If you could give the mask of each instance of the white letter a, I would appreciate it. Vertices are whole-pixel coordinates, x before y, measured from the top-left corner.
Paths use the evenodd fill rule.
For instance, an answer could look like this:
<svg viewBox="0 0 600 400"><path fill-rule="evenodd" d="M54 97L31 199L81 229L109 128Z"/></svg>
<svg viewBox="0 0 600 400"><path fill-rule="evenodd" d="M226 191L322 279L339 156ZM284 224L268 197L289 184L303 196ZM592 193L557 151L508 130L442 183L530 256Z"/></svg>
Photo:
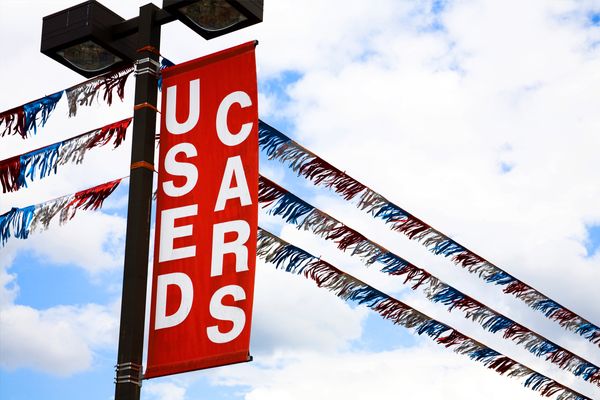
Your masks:
<svg viewBox="0 0 600 400"><path fill-rule="evenodd" d="M241 207L252 204L241 158L239 155L227 159L227 164L226 164L215 207L215 212L224 210L227 200L238 198L240 199ZM235 177L237 186L233 187L231 186L232 180L235 175Z"/></svg>

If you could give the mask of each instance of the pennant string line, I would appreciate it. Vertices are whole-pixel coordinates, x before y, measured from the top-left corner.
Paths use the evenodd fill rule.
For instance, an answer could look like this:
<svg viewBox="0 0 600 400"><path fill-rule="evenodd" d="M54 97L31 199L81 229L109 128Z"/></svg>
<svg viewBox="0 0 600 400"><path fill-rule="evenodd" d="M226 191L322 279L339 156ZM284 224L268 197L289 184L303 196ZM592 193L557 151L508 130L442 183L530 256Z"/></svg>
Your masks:
<svg viewBox="0 0 600 400"><path fill-rule="evenodd" d="M25 139L29 137L31 132L36 135L38 127L44 126L60 100L66 94L68 105L68 117L76 116L79 107L92 105L95 100L99 101L101 99L110 106L113 102L114 92L123 101L125 93L125 83L134 71L133 65L127 65L121 68L84 81L68 88L55 93L5 111L0 112L0 137L12 135L18 135ZM161 55L160 70L176 65ZM158 85L161 90L162 77L159 76ZM151 51L151 49L142 48L146 51Z"/></svg>
<svg viewBox="0 0 600 400"><path fill-rule="evenodd" d="M313 280L318 287L328 289L343 300L364 305L395 324L412 330L419 335L424 334L439 344L451 349L456 353L466 355L474 361L478 361L501 375L524 380L523 385L545 397L557 395L556 400L585 400L589 398L526 366L465 335L459 331L424 314L404 303L374 288L330 264L287 242L260 227L258 233L257 256L269 263L275 264L275 268Z"/></svg>
<svg viewBox="0 0 600 400"><path fill-rule="evenodd" d="M119 147L124 141L126 137L126 132L133 118L128 118L81 134L71 138L4 160L0 160L0 181L3 193L15 191L27 186L27 181L44 178L56 172L58 167L70 163L80 164L84 159L87 151L96 147L106 146L112 142L114 148Z"/></svg>
<svg viewBox="0 0 600 400"><path fill-rule="evenodd" d="M55 108L58 102L62 97L64 90L55 93L0 113L0 137L11 135L20 135L23 139L27 138L29 133L33 131L33 135L37 133L38 126L44 127L50 115Z"/></svg>
<svg viewBox="0 0 600 400"><path fill-rule="evenodd" d="M4 246L7 241L11 236L20 239L27 239L32 232L40 232L48 229L52 220L58 216L60 226L74 218L78 210L97 210L101 208L104 202L116 189L122 180L128 177L123 177L71 194L55 198L42 203L21 208L14 207L6 213L0 215L0 246Z"/></svg>
<svg viewBox="0 0 600 400"><path fill-rule="evenodd" d="M67 97L69 108L69 117L75 117L80 106L90 106L95 99L99 99L101 90L103 92L102 99L110 106L113 100L113 93L116 89L117 96L122 100L124 99L124 91L127 78L132 74L134 70L133 66L129 65L118 70L110 72L99 77L90 79L65 90Z"/></svg>
<svg viewBox="0 0 600 400"><path fill-rule="evenodd" d="M480 277L484 282L504 286L503 292L514 296L524 302L531 308L540 312L567 330L577 334L600 347L600 327L575 313L463 246L388 200L378 193L338 169L263 121L259 119L259 146L269 159L277 160L286 165L299 176L303 177L318 186L324 186L337 193L347 201L356 200L356 206L377 219L381 219L393 230L401 233L423 245L435 254L450 258L455 264Z"/></svg>
<svg viewBox="0 0 600 400"><path fill-rule="evenodd" d="M496 333L503 332L503 338L511 340L524 347L538 358L544 356L547 360L589 382L600 386L600 368L592 363L552 342L541 335L509 318L447 284L424 269L418 267L370 240L365 236L303 200L279 185L261 175L259 181L258 202L264 208L269 207L269 214L281 216L286 223L296 225L299 230L310 231L318 237L335 242L340 251L349 251L352 256L358 256L367 267L377 263L381 265L381 271L393 276L405 276L404 284L410 283L412 291L420 288L424 291L428 300L448 306L448 311L455 309L462 310L468 319L472 319L489 332Z"/></svg>

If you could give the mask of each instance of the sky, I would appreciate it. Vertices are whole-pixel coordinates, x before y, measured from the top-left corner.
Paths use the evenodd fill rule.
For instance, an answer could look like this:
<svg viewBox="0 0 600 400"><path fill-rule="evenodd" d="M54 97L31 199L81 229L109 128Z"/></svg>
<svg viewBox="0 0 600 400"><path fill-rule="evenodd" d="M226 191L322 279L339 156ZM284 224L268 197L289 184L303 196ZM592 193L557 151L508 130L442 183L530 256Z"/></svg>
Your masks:
<svg viewBox="0 0 600 400"><path fill-rule="evenodd" d="M594 323L600 325L600 121L600 1L584 0L466 0L462 1L346 0L266 0L263 24L207 42L177 21L163 27L161 53L175 64L254 39L260 40L257 52L260 117L338 167L428 223ZM465 358L380 318L365 308L348 304L301 277L290 275L258 262L251 348L254 362L144 381L143 400L242 399L246 400L345 399L368 395L375 398L536 399L538 394ZM0 251L0 398L7 400L37 399L113 399L128 186L124 185L96 212L82 212L69 223L20 241L12 238ZM261 158L261 172L391 250L465 292L599 365L599 348L567 332L539 314L396 233L324 189L318 189L289 173L282 165ZM0 0L0 110L5 110L79 83L84 79L39 52L42 17L77 3L71 0ZM391 295L592 398L600 399L600 390L548 364L439 305L429 304L424 295L336 250L334 246L281 223L280 218L261 212L259 224ZM83 164L66 166L56 175L32 183L18 192L0 195L0 213L81 190L128 174L130 142L116 150L104 148L89 152ZM31 139L0 137L1 160L131 116L134 80L128 80L125 100L108 107L100 102L69 119L65 100L60 103L47 124ZM103 0L104 4L125 18L135 17L142 1Z"/></svg>

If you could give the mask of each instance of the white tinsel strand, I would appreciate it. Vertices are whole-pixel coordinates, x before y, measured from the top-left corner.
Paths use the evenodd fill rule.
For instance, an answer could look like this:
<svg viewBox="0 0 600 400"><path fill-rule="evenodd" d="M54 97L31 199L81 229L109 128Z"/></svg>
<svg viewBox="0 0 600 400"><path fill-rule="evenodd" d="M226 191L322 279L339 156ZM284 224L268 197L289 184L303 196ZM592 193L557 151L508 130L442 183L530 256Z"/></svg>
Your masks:
<svg viewBox="0 0 600 400"><path fill-rule="evenodd" d="M385 250L380 247L376 244L368 240L365 240L357 244L356 244L352 250L351 255L360 257L365 263L368 266L372 264L376 261L377 257L385 253Z"/></svg>
<svg viewBox="0 0 600 400"><path fill-rule="evenodd" d="M535 373L535 372L525 366L521 364L515 364L510 370L507 374L508 377L513 377L519 379L529 376Z"/></svg>
<svg viewBox="0 0 600 400"><path fill-rule="evenodd" d="M51 222L65 207L70 200L70 196L66 196L47 202L41 204L36 207L30 230L32 232L41 232L47 230Z"/></svg>
<svg viewBox="0 0 600 400"><path fill-rule="evenodd" d="M89 133L67 141L63 142L61 146L57 163L59 165L64 165L71 162L78 164L82 163L86 153L89 150L87 144L102 130L98 129Z"/></svg>
<svg viewBox="0 0 600 400"><path fill-rule="evenodd" d="M298 226L298 229L302 229L306 231L312 231L316 235L322 237L326 237L330 231L341 226L341 224L333 220L325 214L320 211L316 209L312 209L302 221Z"/></svg>
<svg viewBox="0 0 600 400"><path fill-rule="evenodd" d="M453 349L454 352L458 354L467 355L475 351L484 349L486 347L472 339L468 339L463 342Z"/></svg>
<svg viewBox="0 0 600 400"><path fill-rule="evenodd" d="M286 145L282 146L272 158L276 158L284 162L288 162L292 171L297 172L304 165L316 158L315 156L301 148L296 145L292 141Z"/></svg>
<svg viewBox="0 0 600 400"><path fill-rule="evenodd" d="M390 203L386 199L377 193L367 188L360 197L358 204L359 209L363 210L374 215L385 205Z"/></svg>

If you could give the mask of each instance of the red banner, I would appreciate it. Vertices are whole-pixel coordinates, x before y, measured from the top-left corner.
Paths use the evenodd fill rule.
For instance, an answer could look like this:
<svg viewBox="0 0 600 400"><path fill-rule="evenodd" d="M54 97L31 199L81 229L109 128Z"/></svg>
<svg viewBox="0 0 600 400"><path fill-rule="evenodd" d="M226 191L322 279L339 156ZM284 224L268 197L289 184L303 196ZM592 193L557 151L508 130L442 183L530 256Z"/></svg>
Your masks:
<svg viewBox="0 0 600 400"><path fill-rule="evenodd" d="M254 49L255 41L163 70L163 83L156 227L147 370L144 378L154 377L248 361L256 258L258 167L258 133L257 84Z"/></svg>

